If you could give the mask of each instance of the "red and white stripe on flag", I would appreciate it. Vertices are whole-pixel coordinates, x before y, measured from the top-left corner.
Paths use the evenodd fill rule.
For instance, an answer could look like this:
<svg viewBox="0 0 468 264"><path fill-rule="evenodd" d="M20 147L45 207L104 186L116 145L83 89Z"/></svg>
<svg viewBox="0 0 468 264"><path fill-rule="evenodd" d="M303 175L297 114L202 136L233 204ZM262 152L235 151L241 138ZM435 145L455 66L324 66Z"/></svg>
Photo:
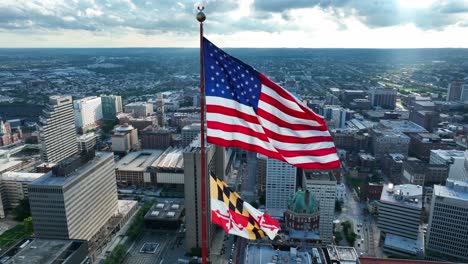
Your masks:
<svg viewBox="0 0 468 264"><path fill-rule="evenodd" d="M211 143L227 147L238 147L274 158L304 169L330 169L339 168L340 164L336 149L323 117L318 115L287 91L248 65L229 55L205 39L204 43L205 53L204 63L205 67L205 84L207 88L206 100L207 140Z"/></svg>

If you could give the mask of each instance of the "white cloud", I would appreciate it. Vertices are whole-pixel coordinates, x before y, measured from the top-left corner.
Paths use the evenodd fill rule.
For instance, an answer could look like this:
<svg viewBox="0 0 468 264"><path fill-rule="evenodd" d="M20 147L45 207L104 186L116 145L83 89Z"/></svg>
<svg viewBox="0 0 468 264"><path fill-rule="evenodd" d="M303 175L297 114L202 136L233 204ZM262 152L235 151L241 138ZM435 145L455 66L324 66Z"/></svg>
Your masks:
<svg viewBox="0 0 468 264"><path fill-rule="evenodd" d="M257 0L204 0L207 17L205 32L207 36L221 46L228 47L331 47L370 48L450 47L468 47L468 17L464 9L468 0L448 0L443 2L433 1L414 0L411 6L405 6L409 0L388 0L385 5L365 5L359 0L339 0L336 8L327 7L317 4L310 4L318 1L297 1L297 8L284 8L283 0L273 1L278 4L279 11L263 11L253 8ZM80 47L149 47L196 47L198 43L198 24L194 16L197 11L192 7L198 5L198 1L186 0L175 1L169 0L150 1L144 0L75 0L71 1L47 0L36 1L26 0L1 0L0 5L0 47L43 47L47 46ZM437 16L428 16L428 10L433 10ZM384 9L394 12L381 16Z"/></svg>

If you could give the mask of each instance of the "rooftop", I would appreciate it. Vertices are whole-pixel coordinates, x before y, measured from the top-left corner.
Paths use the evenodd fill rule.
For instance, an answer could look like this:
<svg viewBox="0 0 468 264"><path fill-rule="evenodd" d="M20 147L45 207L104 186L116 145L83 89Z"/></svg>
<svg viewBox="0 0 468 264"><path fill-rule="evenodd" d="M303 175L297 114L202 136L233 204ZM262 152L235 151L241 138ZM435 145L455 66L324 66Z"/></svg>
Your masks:
<svg viewBox="0 0 468 264"><path fill-rule="evenodd" d="M44 175L44 173L32 173L22 172L18 172L6 171L8 172L4 172L1 176L1 179L5 181L32 181Z"/></svg>
<svg viewBox="0 0 468 264"><path fill-rule="evenodd" d="M199 123L192 123L194 124L187 125L182 128L182 130L200 130L201 124Z"/></svg>
<svg viewBox="0 0 468 264"><path fill-rule="evenodd" d="M442 159L447 160L448 160L451 158L459 159L457 158L463 159L464 157L464 151L458 150L446 150L439 149L435 150L429 150L431 151L431 155L434 154L439 155Z"/></svg>
<svg viewBox="0 0 468 264"><path fill-rule="evenodd" d="M128 106L133 107L143 106L147 107L145 106L150 104L146 102L131 102L133 103L129 103L124 106L126 107L130 107Z"/></svg>
<svg viewBox="0 0 468 264"><path fill-rule="evenodd" d="M3 257L10 257L10 259L3 263L12 263L44 264L63 263L58 261L66 251L70 251L69 255L70 255L86 242L79 240L46 239L44 238L29 238L21 241L18 247L12 249L6 253Z"/></svg>
<svg viewBox="0 0 468 264"><path fill-rule="evenodd" d="M296 213L303 214L313 214L317 212L319 208L319 201L316 200L313 194L307 190L306 191L300 190L298 190L293 196L288 203L288 209Z"/></svg>
<svg viewBox="0 0 468 264"><path fill-rule="evenodd" d="M77 137L77 140L80 141L86 141L96 137L98 136L93 132L89 132L91 133L87 133L83 135Z"/></svg>
<svg viewBox="0 0 468 264"><path fill-rule="evenodd" d="M281 263L289 263L312 264L312 260L313 256L317 256L317 263L327 263L322 250L319 248L312 248L306 251L299 251L295 248L291 248L290 251L284 251L276 250L270 245L248 244L246 248L245 259L243 263L248 264L258 264Z"/></svg>
<svg viewBox="0 0 468 264"><path fill-rule="evenodd" d="M51 171L35 180L30 184L35 185L59 186L64 186L75 180L77 176L81 174L94 168L95 165L101 162L110 156L113 156L113 153L107 152L96 152L94 158L78 168L78 169L74 171L66 177L54 176Z"/></svg>
<svg viewBox="0 0 468 264"><path fill-rule="evenodd" d="M386 138L401 138L409 140L410 138L402 132L398 132L390 130L381 130L375 129L373 130L378 136Z"/></svg>
<svg viewBox="0 0 468 264"><path fill-rule="evenodd" d="M403 163L403 161L405 158L406 157L402 154L398 153L390 153L389 155L391 156L394 161L399 163Z"/></svg>
<svg viewBox="0 0 468 264"><path fill-rule="evenodd" d="M370 161L375 161L375 157L373 155L366 153L359 153L358 155L360 159Z"/></svg>
<svg viewBox="0 0 468 264"><path fill-rule="evenodd" d="M339 263L348 264L357 263L355 264L359 263L359 258L355 249L355 248L351 247L333 246L327 246L327 251L329 256L332 261L339 261Z"/></svg>
<svg viewBox="0 0 468 264"><path fill-rule="evenodd" d="M393 186L395 185L391 184L385 184L381 196L380 203L384 202L389 203L398 204L402 206L415 208L420 210L422 207L422 199L423 189L420 185L406 184L399 185Z"/></svg>
<svg viewBox="0 0 468 264"><path fill-rule="evenodd" d="M428 131L422 127L411 121L405 120L379 120L379 125L384 128L390 130L394 132L411 133L427 133Z"/></svg>
<svg viewBox="0 0 468 264"><path fill-rule="evenodd" d="M159 202L152 206L145 216L145 220L161 220L174 221L179 220L185 208L183 202L171 201L167 201L165 202Z"/></svg>
<svg viewBox="0 0 468 264"><path fill-rule="evenodd" d="M460 200L467 202L468 202L468 183L466 182L459 181L447 180L447 186L438 185L434 185L433 193L437 196L446 198L450 198Z"/></svg>
<svg viewBox="0 0 468 264"><path fill-rule="evenodd" d="M19 160L5 159L0 159L0 172L5 171L6 171L12 167L19 165L19 164L23 162Z"/></svg>
<svg viewBox="0 0 468 264"><path fill-rule="evenodd" d="M423 249L424 247L424 243L423 239L420 234L420 239L411 239L388 233L385 235L384 247L389 247L389 248L408 253L408 254L417 255L419 251Z"/></svg>
<svg viewBox="0 0 468 264"><path fill-rule="evenodd" d="M320 171L308 170L304 170L304 173L306 180L313 181L335 181L336 183L336 180L332 173L329 171Z"/></svg>
<svg viewBox="0 0 468 264"><path fill-rule="evenodd" d="M118 200L118 212L122 214L123 215L127 215L133 208L138 206L138 202L133 200Z"/></svg>
<svg viewBox="0 0 468 264"><path fill-rule="evenodd" d="M167 149L152 163L152 167L154 167L160 169L178 169L183 170L184 166L183 154L185 148L181 147L178 148L170 147Z"/></svg>
<svg viewBox="0 0 468 264"><path fill-rule="evenodd" d="M163 152L162 150L140 150L142 151L131 152L125 156L119 161L118 161L116 165L116 169L123 171L146 171L148 167L150 167L153 163Z"/></svg>

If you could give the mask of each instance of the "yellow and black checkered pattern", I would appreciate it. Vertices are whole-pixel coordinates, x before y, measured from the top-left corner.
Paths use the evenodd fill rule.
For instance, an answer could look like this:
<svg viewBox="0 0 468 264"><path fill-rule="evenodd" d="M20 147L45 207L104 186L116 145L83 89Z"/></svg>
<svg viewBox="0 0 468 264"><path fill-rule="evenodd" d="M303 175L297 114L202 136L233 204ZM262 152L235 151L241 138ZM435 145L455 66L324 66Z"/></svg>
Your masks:
<svg viewBox="0 0 468 264"><path fill-rule="evenodd" d="M232 190L225 182L219 179L211 172L210 183L210 190L211 198L216 199L225 203L229 209L231 214L236 213L244 216L248 218L248 224L246 228L249 234L249 239L253 240L262 238L267 235L261 230L259 225L243 205L244 202L237 193Z"/></svg>

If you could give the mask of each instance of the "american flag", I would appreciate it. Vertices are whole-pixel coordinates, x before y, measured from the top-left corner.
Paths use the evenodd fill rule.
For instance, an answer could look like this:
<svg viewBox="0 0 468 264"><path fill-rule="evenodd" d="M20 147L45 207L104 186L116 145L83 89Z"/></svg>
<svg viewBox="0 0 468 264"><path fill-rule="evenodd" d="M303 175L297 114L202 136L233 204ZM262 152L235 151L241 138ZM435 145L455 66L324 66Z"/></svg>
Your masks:
<svg viewBox="0 0 468 264"><path fill-rule="evenodd" d="M226 147L237 147L262 154L271 158L280 160L304 169L329 169L338 168L340 164L332 138L326 126L325 120L311 110L287 91L250 66L229 55L204 38L203 42L205 75L206 103L207 137L208 142Z"/></svg>

